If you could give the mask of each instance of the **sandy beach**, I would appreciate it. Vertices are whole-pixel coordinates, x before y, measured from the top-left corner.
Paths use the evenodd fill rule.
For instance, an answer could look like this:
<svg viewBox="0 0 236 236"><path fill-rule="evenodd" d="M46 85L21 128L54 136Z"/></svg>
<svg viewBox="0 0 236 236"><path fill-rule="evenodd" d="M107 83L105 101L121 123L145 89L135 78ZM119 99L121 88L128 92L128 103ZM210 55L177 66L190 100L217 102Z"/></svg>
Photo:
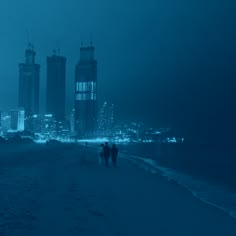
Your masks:
<svg viewBox="0 0 236 236"><path fill-rule="evenodd" d="M0 234L5 236L12 235L83 235L88 236L93 235L113 235L117 236L136 235L154 235L167 236L171 235L192 236L199 235L236 236L236 220L215 207L208 205L193 197L190 192L173 182L169 181L157 173L153 174L125 159L119 158L118 168L99 166L97 154L92 150L73 145L39 145L31 144L24 147L15 147L5 146L0 149Z"/></svg>

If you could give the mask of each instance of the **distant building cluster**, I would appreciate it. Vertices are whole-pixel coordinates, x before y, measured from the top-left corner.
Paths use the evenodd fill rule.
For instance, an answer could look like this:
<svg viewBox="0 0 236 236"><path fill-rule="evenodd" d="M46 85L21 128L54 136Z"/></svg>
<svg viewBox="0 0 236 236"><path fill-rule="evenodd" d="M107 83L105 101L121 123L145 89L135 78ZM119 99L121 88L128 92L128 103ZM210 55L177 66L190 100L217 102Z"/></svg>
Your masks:
<svg viewBox="0 0 236 236"><path fill-rule="evenodd" d="M111 130L109 138L114 142L118 143L121 142L139 142L143 143L158 142L177 142L176 138L172 137L171 130L172 129L166 128L147 128L143 123L137 122L123 122L119 121L121 122L116 122Z"/></svg>
<svg viewBox="0 0 236 236"><path fill-rule="evenodd" d="M101 108L98 113L97 133L98 136L112 137L114 134L114 104L109 104L106 102L104 102Z"/></svg>
<svg viewBox="0 0 236 236"><path fill-rule="evenodd" d="M0 111L0 135L7 138L17 134L24 138L31 138L39 142L55 139L63 141L72 141L96 138L106 138L118 142L158 142L162 141L175 142L175 139L167 137L168 129L145 129L141 123L115 122L114 111L114 104L104 102L100 109L98 109L97 76L97 62L95 58L95 48L91 45L86 47L81 45L80 52L80 58L75 67L74 92L74 106L68 118L65 111L66 101L66 57L60 55L60 50L54 50L52 55L47 57L46 102L45 114L39 113L40 79L40 65L36 63L36 53L33 46L30 43L25 52L25 62L19 64L19 89L18 108L13 110L5 111Z"/></svg>
<svg viewBox="0 0 236 236"><path fill-rule="evenodd" d="M8 132L11 133L12 133L25 130L25 113L24 109L15 109L17 110L4 111L0 111L0 132L2 135L6 135Z"/></svg>
<svg viewBox="0 0 236 236"><path fill-rule="evenodd" d="M40 65L36 63L36 53L32 44L29 45L25 52L25 62L19 64L19 88L18 109L10 111L1 111L1 117L0 130L2 135L6 136L10 133L19 132L33 136L38 139L69 138L72 136L75 138L89 138L95 135L97 128L97 115L98 111L97 104L97 62L94 57L95 48L91 45L86 47L82 46L80 49L80 59L75 68L74 99L74 107L71 113L70 119L66 119L65 107L66 105L66 58L60 55L60 51L53 50L53 55L47 57L46 101L46 110L45 114L40 114L39 109L40 83Z"/></svg>

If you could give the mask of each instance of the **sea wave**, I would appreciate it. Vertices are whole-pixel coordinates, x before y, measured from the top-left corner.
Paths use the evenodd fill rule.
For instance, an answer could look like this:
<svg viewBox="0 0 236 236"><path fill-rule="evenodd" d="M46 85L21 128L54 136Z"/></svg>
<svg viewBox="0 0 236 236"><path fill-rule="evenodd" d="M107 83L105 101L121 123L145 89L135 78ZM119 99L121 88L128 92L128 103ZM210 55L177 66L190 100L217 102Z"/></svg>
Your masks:
<svg viewBox="0 0 236 236"><path fill-rule="evenodd" d="M177 171L171 168L167 168L159 165L156 161L148 158L126 154L122 154L121 157L125 158L133 162L153 174L159 173L163 176L170 180L174 181L185 188L192 193L193 196L197 198L203 202L215 207L223 211L232 217L236 219L236 193L232 192L224 186L220 185L214 185L205 181L201 180L196 177L191 176L187 174Z"/></svg>

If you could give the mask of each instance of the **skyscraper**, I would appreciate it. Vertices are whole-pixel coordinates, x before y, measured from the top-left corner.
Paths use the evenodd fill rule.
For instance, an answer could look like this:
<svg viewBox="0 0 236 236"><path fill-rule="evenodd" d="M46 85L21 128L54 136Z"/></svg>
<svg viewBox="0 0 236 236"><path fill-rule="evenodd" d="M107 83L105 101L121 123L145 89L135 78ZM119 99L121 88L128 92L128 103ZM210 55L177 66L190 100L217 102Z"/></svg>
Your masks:
<svg viewBox="0 0 236 236"><path fill-rule="evenodd" d="M19 97L18 106L21 108L25 109L26 113L29 114L38 114L39 110L39 89L40 69L40 65L35 63L35 59L36 53L32 45L29 45L28 49L26 49L25 54L25 63L23 63L19 64Z"/></svg>
<svg viewBox="0 0 236 236"><path fill-rule="evenodd" d="M25 111L23 109L19 109L17 110L13 110L9 111L10 119L10 129L16 131L24 131L24 125L25 115Z"/></svg>
<svg viewBox="0 0 236 236"><path fill-rule="evenodd" d="M108 137L109 136L113 134L114 118L114 104L110 104L106 102L105 101L103 105L101 108L98 113L98 126L97 130L99 135Z"/></svg>
<svg viewBox="0 0 236 236"><path fill-rule="evenodd" d="M65 118L65 104L66 94L65 96L66 90L66 58L55 54L53 56L49 57L47 57L47 80L46 101L46 106L47 114L53 114L53 115L57 121L63 121Z"/></svg>
<svg viewBox="0 0 236 236"><path fill-rule="evenodd" d="M80 60L76 66L75 75L75 129L78 135L82 137L90 137L94 134L96 130L97 116L97 62L94 57L94 49L93 45L88 47L81 47L80 52Z"/></svg>

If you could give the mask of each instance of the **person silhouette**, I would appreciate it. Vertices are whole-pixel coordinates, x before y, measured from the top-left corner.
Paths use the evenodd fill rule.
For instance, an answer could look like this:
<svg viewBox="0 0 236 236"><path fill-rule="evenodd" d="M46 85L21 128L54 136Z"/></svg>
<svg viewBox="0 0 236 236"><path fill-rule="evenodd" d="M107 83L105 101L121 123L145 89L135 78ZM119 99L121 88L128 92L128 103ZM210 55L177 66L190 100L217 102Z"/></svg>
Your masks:
<svg viewBox="0 0 236 236"><path fill-rule="evenodd" d="M103 153L105 161L106 167L108 167L110 154L111 151L109 146L108 143L109 142L106 142L104 147L103 148Z"/></svg>
<svg viewBox="0 0 236 236"><path fill-rule="evenodd" d="M117 162L118 150L118 149L114 143L111 149L112 162L114 167L116 167Z"/></svg>
<svg viewBox="0 0 236 236"><path fill-rule="evenodd" d="M99 146L98 155L98 162L100 166L101 166L104 159L104 144L102 144Z"/></svg>

